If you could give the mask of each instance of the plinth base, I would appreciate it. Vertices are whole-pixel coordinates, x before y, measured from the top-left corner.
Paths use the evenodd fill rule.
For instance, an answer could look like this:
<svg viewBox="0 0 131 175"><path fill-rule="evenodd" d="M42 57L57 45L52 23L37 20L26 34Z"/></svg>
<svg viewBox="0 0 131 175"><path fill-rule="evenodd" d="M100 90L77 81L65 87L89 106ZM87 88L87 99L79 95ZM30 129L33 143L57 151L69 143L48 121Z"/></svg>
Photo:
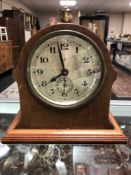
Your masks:
<svg viewBox="0 0 131 175"><path fill-rule="evenodd" d="M21 117L20 112L16 115L16 116L6 133L5 137L2 140L3 143L113 143L126 143L127 141L125 136L122 132L116 121L112 115L111 114L110 112L109 116L109 120L112 125L114 129L89 129L16 129L16 127L19 122Z"/></svg>

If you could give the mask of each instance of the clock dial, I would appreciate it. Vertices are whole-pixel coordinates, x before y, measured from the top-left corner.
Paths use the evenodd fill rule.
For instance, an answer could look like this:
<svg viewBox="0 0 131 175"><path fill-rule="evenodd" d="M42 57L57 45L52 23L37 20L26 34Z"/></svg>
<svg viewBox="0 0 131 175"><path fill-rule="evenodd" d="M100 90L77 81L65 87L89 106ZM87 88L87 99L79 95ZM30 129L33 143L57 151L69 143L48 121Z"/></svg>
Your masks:
<svg viewBox="0 0 131 175"><path fill-rule="evenodd" d="M105 71L104 61L101 53L93 41L88 38L84 35L76 32L70 31L57 31L46 36L41 39L34 48L27 63L26 70L27 80L30 87L34 95L38 97L41 101L56 107L65 108L70 108L77 107L82 104L91 100L97 93L101 86L103 82Z"/></svg>

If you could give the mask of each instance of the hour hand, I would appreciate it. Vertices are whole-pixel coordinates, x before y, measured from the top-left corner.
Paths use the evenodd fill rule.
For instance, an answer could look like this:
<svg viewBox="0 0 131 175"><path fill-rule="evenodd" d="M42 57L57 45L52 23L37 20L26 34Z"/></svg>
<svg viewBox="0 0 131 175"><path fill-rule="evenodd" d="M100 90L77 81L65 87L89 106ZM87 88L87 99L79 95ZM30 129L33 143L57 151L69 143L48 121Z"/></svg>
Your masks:
<svg viewBox="0 0 131 175"><path fill-rule="evenodd" d="M52 83L50 82L55 82L59 77L63 76L67 76L68 74L68 70L64 69L62 69L60 74L51 78L49 82L46 84Z"/></svg>
<svg viewBox="0 0 131 175"><path fill-rule="evenodd" d="M63 75L61 74L58 75L50 79L50 81L48 83L54 82L61 76Z"/></svg>

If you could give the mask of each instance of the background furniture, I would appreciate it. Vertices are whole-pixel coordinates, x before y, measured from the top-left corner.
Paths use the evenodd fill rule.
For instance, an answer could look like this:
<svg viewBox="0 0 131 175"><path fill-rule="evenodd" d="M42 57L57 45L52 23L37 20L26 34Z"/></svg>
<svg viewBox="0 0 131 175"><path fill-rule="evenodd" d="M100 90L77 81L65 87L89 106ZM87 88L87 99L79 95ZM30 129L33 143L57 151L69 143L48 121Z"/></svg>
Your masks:
<svg viewBox="0 0 131 175"><path fill-rule="evenodd" d="M12 52L12 46L11 41L1 41L0 44L0 74L12 68L13 68Z"/></svg>
<svg viewBox="0 0 131 175"><path fill-rule="evenodd" d="M115 64L121 68L129 72L131 72L131 42L130 40L118 39L119 40L115 39L106 39L108 40L106 41L111 43L111 51L113 55L112 59L112 63Z"/></svg>
<svg viewBox="0 0 131 175"><path fill-rule="evenodd" d="M4 10L3 13L3 17L0 17L0 26L5 26L7 28L7 32L9 40L12 40L12 47L13 59L13 63L15 67L17 63L17 61L19 57L20 52L25 43L25 39L24 24L24 14L22 12L14 10Z"/></svg>
<svg viewBox="0 0 131 175"><path fill-rule="evenodd" d="M15 23L16 27L16 30L13 30L16 32L15 35L16 35L17 32L17 34L18 38L17 43L15 43L15 45L19 45L20 47L24 46L25 42L25 38L24 23L24 13L20 12L22 11L16 10L4 10L3 13L3 17L8 18L6 17L11 18L12 18Z"/></svg>
<svg viewBox="0 0 131 175"><path fill-rule="evenodd" d="M95 15L93 16L81 16L79 20L80 20L80 25L82 25L86 27L90 30L94 31L95 34L100 37L100 39L106 43L106 39L108 34L108 28L109 20L109 16L105 15ZM94 28L95 26L95 30Z"/></svg>
<svg viewBox="0 0 131 175"><path fill-rule="evenodd" d="M1 27L0 25L0 38L1 42L3 40L8 40L7 30L6 27Z"/></svg>

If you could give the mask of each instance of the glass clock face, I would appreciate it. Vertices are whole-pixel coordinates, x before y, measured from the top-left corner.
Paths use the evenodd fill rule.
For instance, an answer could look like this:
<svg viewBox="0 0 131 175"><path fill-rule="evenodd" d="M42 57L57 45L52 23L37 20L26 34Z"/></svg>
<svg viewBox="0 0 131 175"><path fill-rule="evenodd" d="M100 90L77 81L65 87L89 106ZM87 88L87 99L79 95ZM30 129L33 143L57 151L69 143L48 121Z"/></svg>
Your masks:
<svg viewBox="0 0 131 175"><path fill-rule="evenodd" d="M86 102L90 101L98 92L103 82L105 71L104 65L104 61L102 55L100 51L93 41L84 35L73 31L58 31L49 34L38 41L33 50L27 62L26 71L26 75L28 84L32 92L37 98L46 103L55 107L62 108L72 108L77 107L81 105Z"/></svg>

